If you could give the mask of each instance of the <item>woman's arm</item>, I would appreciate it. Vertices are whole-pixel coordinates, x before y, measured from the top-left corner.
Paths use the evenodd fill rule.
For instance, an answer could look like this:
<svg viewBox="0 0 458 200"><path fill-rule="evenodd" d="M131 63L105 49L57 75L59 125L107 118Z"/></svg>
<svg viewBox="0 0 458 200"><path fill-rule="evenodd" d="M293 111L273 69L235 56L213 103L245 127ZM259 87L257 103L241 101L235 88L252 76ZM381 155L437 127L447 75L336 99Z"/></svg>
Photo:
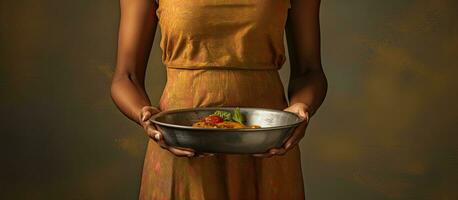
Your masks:
<svg viewBox="0 0 458 200"><path fill-rule="evenodd" d="M309 117L313 115L324 101L327 91L327 80L322 68L321 62L320 45L320 27L319 20L320 0L307 0L299 1L291 0L291 8L287 19L286 28L286 32L291 68L291 72L288 93L291 105L298 103L305 104Z"/></svg>
<svg viewBox="0 0 458 200"><path fill-rule="evenodd" d="M157 4L152 0L120 0L121 16L119 30L117 62L111 85L111 95L113 100L122 113L132 120L143 127L148 136L153 139L163 148L178 156L197 156L192 149L186 148L171 147L166 144L160 131L157 130L149 119L153 114L160 112L159 109L151 107L151 103L145 90L144 79L148 60L155 34L158 20L156 14Z"/></svg>
<svg viewBox="0 0 458 200"><path fill-rule="evenodd" d="M147 63L156 31L157 19L155 12L157 4L150 0L120 0L121 16L119 28L118 42L117 59L116 68L113 76L111 88L111 95L113 100L122 113L135 122L141 124L139 115L143 107L151 105L150 101L145 90L144 82Z"/></svg>
<svg viewBox="0 0 458 200"><path fill-rule="evenodd" d="M271 148L268 152L260 154L254 154L254 156L267 157L275 155L282 155L297 145L304 136L310 118L317 110L324 100L327 90L327 81L321 65L320 46L320 38L319 15L320 0L291 0L291 5L286 24L286 33L291 66L291 70L288 94L290 102L290 106L283 110L295 113L305 119L294 131L281 148Z"/></svg>

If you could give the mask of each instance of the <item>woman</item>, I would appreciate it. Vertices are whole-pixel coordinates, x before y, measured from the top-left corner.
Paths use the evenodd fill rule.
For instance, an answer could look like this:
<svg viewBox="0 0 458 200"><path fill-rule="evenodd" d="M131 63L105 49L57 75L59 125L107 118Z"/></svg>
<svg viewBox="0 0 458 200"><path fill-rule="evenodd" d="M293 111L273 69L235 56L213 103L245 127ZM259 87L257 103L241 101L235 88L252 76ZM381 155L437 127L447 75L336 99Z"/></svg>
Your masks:
<svg viewBox="0 0 458 200"><path fill-rule="evenodd" d="M156 3L152 0L121 0L121 18L119 30L118 58L111 89L113 100L122 112L129 118L143 127L150 138L145 158L139 199L282 199L304 199L304 193L298 143L303 136L308 122L324 100L327 89L327 82L320 62L319 0L236 0L160 0ZM243 106L282 109L293 112L306 119L294 132L281 148L270 150L262 154L244 155L207 154L184 148L168 146L164 141L162 135L148 120L153 115L164 110L208 106ZM167 82L158 106L152 106L145 91L144 81L147 62L158 22L161 29L162 37L160 43L162 51L162 60L167 70ZM281 68L286 59L283 43L283 36L285 27L291 61L291 74L288 94L290 101L288 105L277 70Z"/></svg>

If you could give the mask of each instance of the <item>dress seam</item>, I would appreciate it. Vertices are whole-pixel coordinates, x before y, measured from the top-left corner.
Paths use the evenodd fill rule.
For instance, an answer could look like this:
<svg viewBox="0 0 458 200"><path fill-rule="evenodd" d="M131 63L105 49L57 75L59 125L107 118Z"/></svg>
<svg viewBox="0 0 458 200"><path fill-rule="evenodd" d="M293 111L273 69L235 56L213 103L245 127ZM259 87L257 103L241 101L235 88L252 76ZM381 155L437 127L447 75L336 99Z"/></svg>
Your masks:
<svg viewBox="0 0 458 200"><path fill-rule="evenodd" d="M179 65L169 65L166 64L164 65L168 68L179 69L196 70L209 69L213 69L218 70L216 69L227 70L258 70L260 71L275 70L277 71L281 69L280 68L276 66L272 66L268 68L264 67L262 68L239 66L221 66L217 65L205 66L199 66Z"/></svg>

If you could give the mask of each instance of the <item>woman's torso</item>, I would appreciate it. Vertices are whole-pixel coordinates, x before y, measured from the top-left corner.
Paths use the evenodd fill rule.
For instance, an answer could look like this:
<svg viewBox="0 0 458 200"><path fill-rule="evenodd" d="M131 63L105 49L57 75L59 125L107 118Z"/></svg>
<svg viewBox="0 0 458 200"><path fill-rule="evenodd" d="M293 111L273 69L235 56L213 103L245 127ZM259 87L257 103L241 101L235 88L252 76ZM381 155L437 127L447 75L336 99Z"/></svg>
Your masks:
<svg viewBox="0 0 458 200"><path fill-rule="evenodd" d="M167 67L191 69L210 68L268 69L280 69L286 60L283 39L287 13L290 6L290 0L169 0L158 0L159 6L156 11L161 29L161 37L160 46L162 50L162 61Z"/></svg>

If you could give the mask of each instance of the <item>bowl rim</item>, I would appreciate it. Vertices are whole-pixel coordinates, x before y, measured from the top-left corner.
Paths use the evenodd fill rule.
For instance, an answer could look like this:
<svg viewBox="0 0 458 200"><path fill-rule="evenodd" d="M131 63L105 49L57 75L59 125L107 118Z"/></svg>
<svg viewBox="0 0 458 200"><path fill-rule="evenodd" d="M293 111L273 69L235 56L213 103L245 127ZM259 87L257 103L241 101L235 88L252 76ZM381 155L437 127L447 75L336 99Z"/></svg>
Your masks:
<svg viewBox="0 0 458 200"><path fill-rule="evenodd" d="M149 120L156 124L171 128L191 130L197 131L199 130L204 131L227 132L251 132L271 130L275 130L288 128L295 127L304 122L305 118L301 118L296 114L288 111L266 108L248 107L238 106L239 109L252 110L262 110L274 112L282 112L291 115L295 116L298 120L297 122L291 124L279 126L270 127L252 128L198 128L190 126L181 125L173 124L157 121L156 119L167 114L183 112L190 111L214 110L217 109L224 109L228 110L237 108L237 107L205 107L187 108L173 109L160 112L152 116Z"/></svg>

